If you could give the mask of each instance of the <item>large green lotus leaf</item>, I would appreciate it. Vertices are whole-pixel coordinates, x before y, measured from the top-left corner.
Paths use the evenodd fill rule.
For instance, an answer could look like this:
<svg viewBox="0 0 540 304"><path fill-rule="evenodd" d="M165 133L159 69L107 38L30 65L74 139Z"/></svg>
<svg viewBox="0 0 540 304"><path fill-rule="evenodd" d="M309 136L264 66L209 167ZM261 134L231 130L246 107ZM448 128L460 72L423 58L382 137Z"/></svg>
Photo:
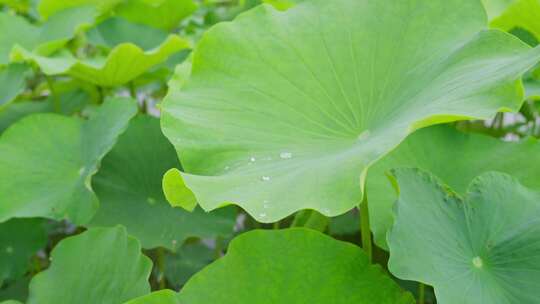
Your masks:
<svg viewBox="0 0 540 304"><path fill-rule="evenodd" d="M112 87L122 85L138 77L152 67L163 62L171 55L189 47L189 43L185 40L175 35L170 35L161 45L151 50L145 51L139 47L131 43L122 43L113 48L107 57L100 57L89 59L77 59L67 51L59 52L52 56L42 56L31 53L24 49L18 48L15 53L16 60L28 60L35 61L40 67L45 74L50 75L67 74L84 81L105 87Z"/></svg>
<svg viewBox="0 0 540 304"><path fill-rule="evenodd" d="M25 19L19 16L9 14L4 12L0 13L0 31L3 33L0 36L0 64L7 64L10 60L10 55L14 47L17 46L24 48L30 52L34 52L38 54L48 55L64 46L75 34L81 27L94 23L95 11L92 7L78 7L63 11L53 16L47 21L40 25L35 25L31 24Z"/></svg>
<svg viewBox="0 0 540 304"><path fill-rule="evenodd" d="M415 303L411 295L400 290L397 284L381 270L379 266L371 265L362 250L355 245L337 240L318 232L303 227L283 230L257 230L245 233L234 239L230 244L226 255L193 276L182 289L179 295L180 302L193 304L200 303L244 304L273 303L333 303L337 304L346 303L364 304L379 303Z"/></svg>
<svg viewBox="0 0 540 304"><path fill-rule="evenodd" d="M363 181L369 166L396 146L415 129L432 124L471 118L489 118L497 111L517 110L524 99L519 76L540 59L540 48L532 50L518 39L500 31L486 29L486 16L480 1L462 0L436 1L394 0L384 2L348 0L315 0L301 2L283 13L264 4L240 16L234 22L219 24L205 34L195 51L190 79L182 88L172 87L163 105L162 130L179 152L185 171L183 178L203 208L209 210L231 203L238 204L261 222L276 221L300 209L316 209L328 217L346 212L361 201Z"/></svg>
<svg viewBox="0 0 540 304"><path fill-rule="evenodd" d="M169 31L178 26L180 21L195 11L197 7L193 0L132 0L130 1L124 1L123 3L116 7L115 12L116 14L136 23L145 24L154 27Z"/></svg>
<svg viewBox="0 0 540 304"><path fill-rule="evenodd" d="M42 18L47 19L52 16L60 12L71 8L86 7L92 7L96 9L100 14L104 14L110 11L118 4L124 0L41 0L38 5L37 9L39 13Z"/></svg>
<svg viewBox="0 0 540 304"><path fill-rule="evenodd" d="M0 303L1 304L22 304L21 302L14 300L9 300L1 302Z"/></svg>
<svg viewBox="0 0 540 304"><path fill-rule="evenodd" d="M27 271L30 259L37 251L45 246L47 242L47 232L45 228L44 221L40 219L13 219L0 224L0 288L3 280L10 279L14 279L19 277Z"/></svg>
<svg viewBox="0 0 540 304"><path fill-rule="evenodd" d="M218 235L227 236L233 232L236 213L234 209L226 209L208 213L198 209L191 213L180 208L173 208L166 201L162 191L161 178L169 167L180 167L174 148L161 133L158 119L148 116L139 116L133 120L125 133L119 138L118 142L109 154L103 160L99 172L93 179L93 187L100 201L100 207L89 226L112 226L120 224L126 227L129 233L140 240L144 248L151 248L160 246L172 249L176 249L188 237L210 238Z"/></svg>
<svg viewBox="0 0 540 304"><path fill-rule="evenodd" d="M130 42L140 47L145 50L149 50L158 46L167 38L168 34L164 31L143 25L130 22L122 18L117 17L113 17L102 22L88 32L87 35L89 42L95 45L100 45L112 48L120 44Z"/></svg>
<svg viewBox="0 0 540 304"><path fill-rule="evenodd" d="M527 186L540 188L540 142L532 138L517 142L504 142L499 139L477 134L467 134L460 132L449 126L434 126L417 131L411 135L394 150L371 167L367 179L367 189L370 213L370 222L376 243L386 249L386 234L393 222L392 207L397 198L397 194L386 175L392 168L409 167L419 168L433 173L460 194L464 194L470 181L477 176L487 171L498 171L510 174L514 176Z"/></svg>
<svg viewBox="0 0 540 304"><path fill-rule="evenodd" d="M176 292L170 290L164 289L166 290L160 290L152 293L129 301L123 304L180 304Z"/></svg>
<svg viewBox="0 0 540 304"><path fill-rule="evenodd" d="M90 183L100 161L115 143L117 138L126 128L130 119L135 115L137 108L133 100L113 99L104 103L90 119L86 121L76 117L68 117L50 113L31 115L20 120L5 131L0 138L0 207L0 222L13 217L45 217L55 219L69 219L78 224L87 222L94 214L98 206L98 200L91 188Z"/></svg>
<svg viewBox="0 0 540 304"><path fill-rule="evenodd" d="M389 268L392 273L401 279L420 281L434 286L438 304L461 303L465 304L488 303L495 304L511 303L536 304L540 296L540 193L522 185L515 179L506 174L491 172L483 174L472 181L464 198L459 197L431 175L414 169L402 169L395 172L400 194L396 207L396 221L388 237L390 252Z"/></svg>
<svg viewBox="0 0 540 304"><path fill-rule="evenodd" d="M31 75L31 68L24 64L17 64L10 64L0 71L0 111L7 104L15 99L19 94L23 92L26 86L26 82L27 78Z"/></svg>
<svg viewBox="0 0 540 304"><path fill-rule="evenodd" d="M151 260L142 254L139 242L128 234L123 227L119 226L114 228L94 228L74 237L70 237L60 242L54 249L51 255L52 263L50 267L33 278L30 284L30 292L27 304L56 304L60 303L95 304L117 304L150 293L150 286L148 280L152 266Z"/></svg>

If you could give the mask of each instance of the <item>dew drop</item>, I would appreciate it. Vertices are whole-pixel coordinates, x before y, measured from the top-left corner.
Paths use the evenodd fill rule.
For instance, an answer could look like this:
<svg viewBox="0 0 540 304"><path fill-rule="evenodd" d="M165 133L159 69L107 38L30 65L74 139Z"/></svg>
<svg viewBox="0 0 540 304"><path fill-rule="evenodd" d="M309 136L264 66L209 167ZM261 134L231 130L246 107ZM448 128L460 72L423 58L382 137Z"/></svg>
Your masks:
<svg viewBox="0 0 540 304"><path fill-rule="evenodd" d="M264 200L263 203L263 208L265 209L269 209L270 207L268 200Z"/></svg>
<svg viewBox="0 0 540 304"><path fill-rule="evenodd" d="M224 170L228 171L230 168L230 166L226 166L225 165Z"/></svg>
<svg viewBox="0 0 540 304"><path fill-rule="evenodd" d="M370 131L368 130L364 130L363 132L359 134L358 139L360 141L366 140L370 135Z"/></svg>
<svg viewBox="0 0 540 304"><path fill-rule="evenodd" d="M5 250L7 254L12 254L14 250L13 251L13 247L9 246L5 248Z"/></svg>
<svg viewBox="0 0 540 304"><path fill-rule="evenodd" d="M261 218L265 218L266 217L266 213L260 213L259 216Z"/></svg>
<svg viewBox="0 0 540 304"><path fill-rule="evenodd" d="M256 158L255 157L251 157L250 160L250 162L255 162L256 160Z"/></svg>
<svg viewBox="0 0 540 304"><path fill-rule="evenodd" d="M483 260L479 257L477 256L472 259L472 264L477 268L482 268L483 266Z"/></svg>
<svg viewBox="0 0 540 304"><path fill-rule="evenodd" d="M281 152L280 154L280 158L284 159L288 159L292 158L292 153L290 152Z"/></svg>
<svg viewBox="0 0 540 304"><path fill-rule="evenodd" d="M270 181L271 178L268 176L262 176L261 179L263 181Z"/></svg>
<svg viewBox="0 0 540 304"><path fill-rule="evenodd" d="M153 197L148 197L147 200L148 204L153 205L156 203L156 199L152 198Z"/></svg>
<svg viewBox="0 0 540 304"><path fill-rule="evenodd" d="M78 172L78 173L81 177L83 175L85 171L85 167L81 167Z"/></svg>
<svg viewBox="0 0 540 304"><path fill-rule="evenodd" d="M177 242L177 240L172 240L172 242L171 242L173 246L176 246Z"/></svg>

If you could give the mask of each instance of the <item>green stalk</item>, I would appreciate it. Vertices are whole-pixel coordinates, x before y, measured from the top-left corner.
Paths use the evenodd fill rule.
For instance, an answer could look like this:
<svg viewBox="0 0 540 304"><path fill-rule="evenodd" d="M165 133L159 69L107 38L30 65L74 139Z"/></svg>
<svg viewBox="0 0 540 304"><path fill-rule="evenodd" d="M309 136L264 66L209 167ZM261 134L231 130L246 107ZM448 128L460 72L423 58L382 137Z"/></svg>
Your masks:
<svg viewBox="0 0 540 304"><path fill-rule="evenodd" d="M45 75L46 80L49 88L51 99L52 97L54 109L56 113L60 113L61 112L61 108L60 101L58 97L55 93L53 81L51 77L47 75Z"/></svg>
<svg viewBox="0 0 540 304"><path fill-rule="evenodd" d="M166 287L165 277L164 273L165 269L164 261L165 255L164 250L162 247L158 247L156 251L156 262L158 270L158 278L157 276L158 281L159 289L165 289Z"/></svg>
<svg viewBox="0 0 540 304"><path fill-rule="evenodd" d="M420 282L419 284L418 295L418 304L424 304L425 302L425 286L424 284Z"/></svg>
<svg viewBox="0 0 540 304"><path fill-rule="evenodd" d="M363 198L362 202L359 207L360 211L360 225L361 233L362 247L367 255L370 264L372 260L372 244L370 227L369 220L369 211L368 206L367 191L364 191Z"/></svg>

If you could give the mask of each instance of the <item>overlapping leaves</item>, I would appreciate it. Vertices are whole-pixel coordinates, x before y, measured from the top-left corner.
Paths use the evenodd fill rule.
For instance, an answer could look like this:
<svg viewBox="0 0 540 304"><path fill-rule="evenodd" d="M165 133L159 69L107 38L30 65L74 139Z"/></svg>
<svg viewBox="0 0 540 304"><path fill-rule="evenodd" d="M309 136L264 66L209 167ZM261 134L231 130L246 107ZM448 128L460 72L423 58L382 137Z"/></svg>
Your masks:
<svg viewBox="0 0 540 304"><path fill-rule="evenodd" d="M388 237L390 252L389 270L395 275L403 279L420 281L434 286L438 303L494 303L536 303L540 295L540 233L540 192L526 188L510 176L500 173L486 173L474 179L469 186L467 193L463 198L457 195L431 175L411 169L403 169L395 173L400 192L400 196L396 208L396 221Z"/></svg>
<svg viewBox="0 0 540 304"><path fill-rule="evenodd" d="M368 197L370 212L370 222L377 244L386 248L386 233L393 223L392 214L392 207L397 197L396 193L387 177L387 173L392 169L401 167L418 168L431 172L460 194L465 194L468 184L477 176L485 172L494 170L507 173L517 178L525 185L540 189L540 181L537 176L540 171L540 143L535 139L531 138L516 142L504 142L498 139L478 134L466 134L458 131L449 126L435 126L420 130L411 135L393 151L380 160L371 168L367 179ZM527 166L522 165L527 162Z"/></svg>
<svg viewBox="0 0 540 304"><path fill-rule="evenodd" d="M124 225L129 233L141 241L143 248L163 247L175 249L189 237L211 238L218 235L227 236L232 233L236 212L231 209L208 213L198 209L191 213L179 208L173 208L166 202L161 189L161 178L168 168L180 166L173 147L161 133L158 119L147 116L139 116L133 120L125 133L121 135L118 142L109 154L104 158L99 173L93 178L93 187L100 201L100 207L89 226L114 226L118 224Z"/></svg>

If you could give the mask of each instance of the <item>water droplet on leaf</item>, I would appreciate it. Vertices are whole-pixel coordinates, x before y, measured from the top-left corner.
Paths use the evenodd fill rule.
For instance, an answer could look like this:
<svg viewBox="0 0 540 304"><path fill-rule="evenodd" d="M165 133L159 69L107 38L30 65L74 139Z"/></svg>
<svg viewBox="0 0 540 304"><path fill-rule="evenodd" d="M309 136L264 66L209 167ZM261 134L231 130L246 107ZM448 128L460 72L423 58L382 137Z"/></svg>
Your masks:
<svg viewBox="0 0 540 304"><path fill-rule="evenodd" d="M281 152L280 154L280 158L284 159L288 159L292 158L292 153L290 152Z"/></svg>
<svg viewBox="0 0 540 304"><path fill-rule="evenodd" d="M483 260L479 257L477 256L472 259L472 264L477 268L482 268L483 266Z"/></svg>
<svg viewBox="0 0 540 304"><path fill-rule="evenodd" d="M261 179L263 181L270 181L271 178L268 176L262 176Z"/></svg>

